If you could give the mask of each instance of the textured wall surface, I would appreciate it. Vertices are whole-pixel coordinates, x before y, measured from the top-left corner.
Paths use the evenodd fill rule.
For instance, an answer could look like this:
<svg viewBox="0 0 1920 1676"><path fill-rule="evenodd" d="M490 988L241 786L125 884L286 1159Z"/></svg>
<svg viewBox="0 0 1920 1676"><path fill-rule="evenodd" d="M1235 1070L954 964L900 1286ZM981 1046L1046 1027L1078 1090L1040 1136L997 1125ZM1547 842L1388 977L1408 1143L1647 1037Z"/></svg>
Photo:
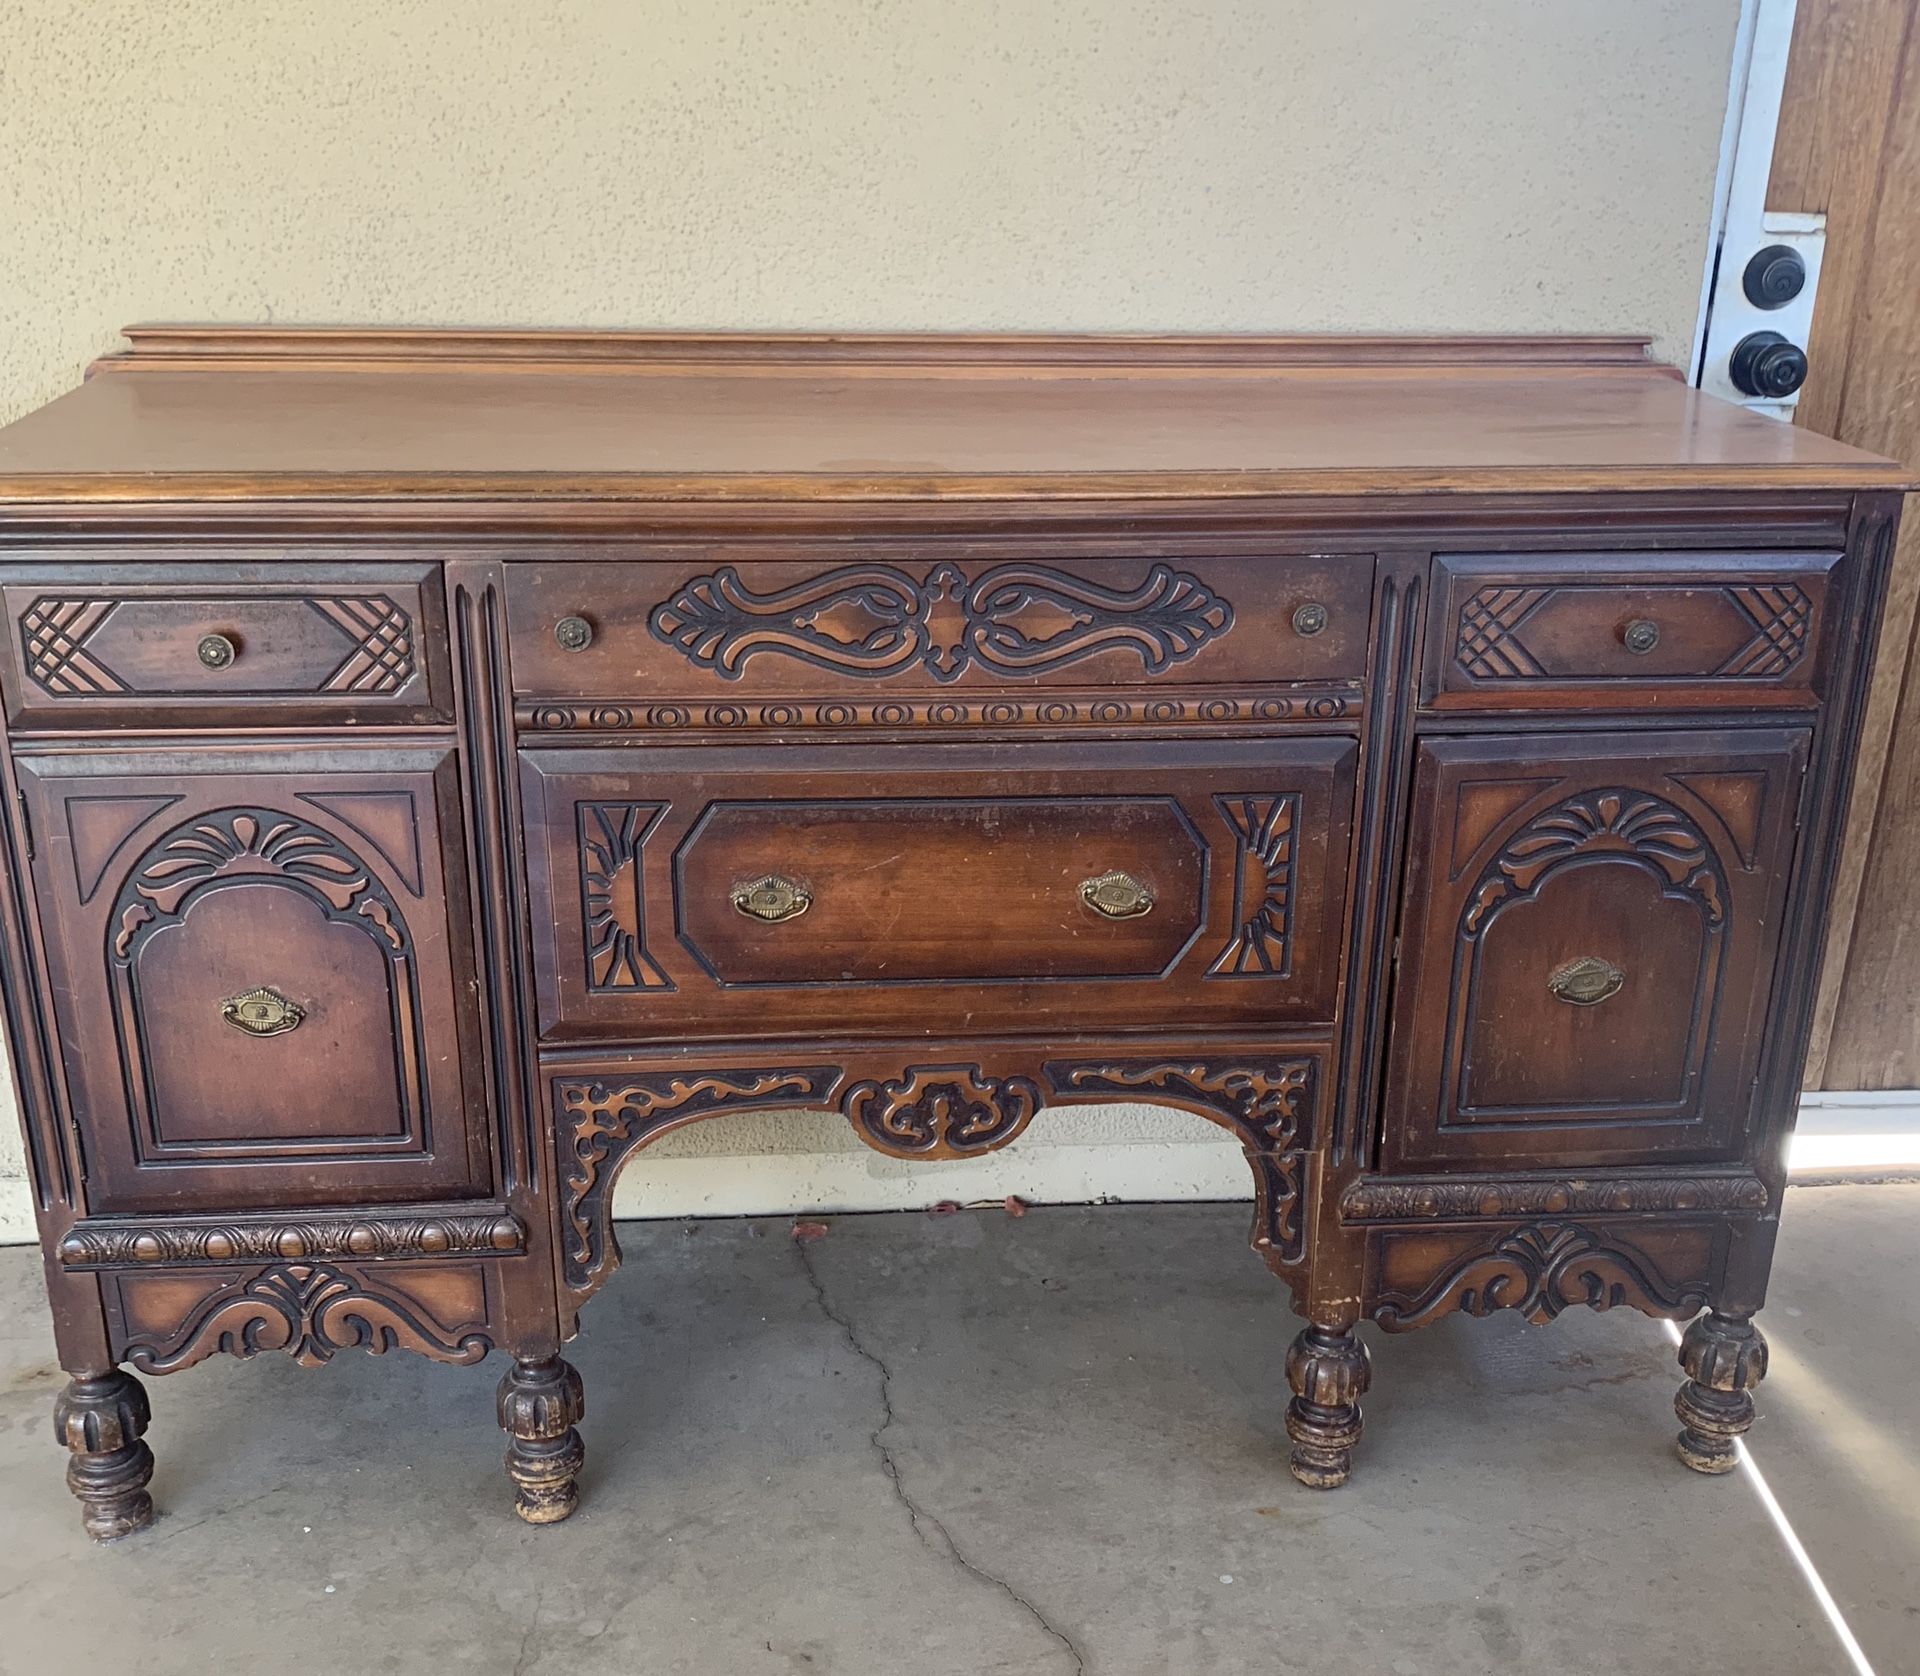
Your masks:
<svg viewBox="0 0 1920 1676"><path fill-rule="evenodd" d="M869 328L1650 331L1666 358L1684 358L1693 328L1738 0L978 0L148 0L0 0L0 420L51 398L132 319ZM713 1156L757 1144L764 1128L744 1119L694 1127L646 1168L702 1180L697 1202L734 1209ZM956 1185L845 1157L846 1178L873 1202L909 1202ZM1114 1188L1194 1191L1174 1148ZM1165 1130L1115 1116L1100 1134L1199 1141L1212 1131L1197 1119L1167 1119ZM1003 1159L1046 1146L1047 1124Z"/></svg>

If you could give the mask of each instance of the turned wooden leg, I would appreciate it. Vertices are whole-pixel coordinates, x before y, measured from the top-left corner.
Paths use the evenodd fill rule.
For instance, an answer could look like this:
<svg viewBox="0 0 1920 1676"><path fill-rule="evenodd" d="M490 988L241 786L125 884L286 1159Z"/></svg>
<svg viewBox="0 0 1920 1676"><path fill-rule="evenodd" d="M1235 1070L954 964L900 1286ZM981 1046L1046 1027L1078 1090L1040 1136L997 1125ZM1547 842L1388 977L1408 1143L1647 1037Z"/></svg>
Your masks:
<svg viewBox="0 0 1920 1676"><path fill-rule="evenodd" d="M1370 1355L1351 1331L1310 1326L1299 1333L1288 1350L1285 1369L1294 1395L1286 1411L1286 1429L1293 1443L1289 1469L1299 1482L1315 1489L1329 1489L1345 1484L1350 1476L1352 1450L1361 1435L1362 1417L1358 1399L1370 1386Z"/></svg>
<svg viewBox="0 0 1920 1676"><path fill-rule="evenodd" d="M1683 1426L1677 1440L1678 1455L1687 1466L1704 1474L1724 1474L1737 1466L1736 1440L1751 1427L1756 1410L1751 1392L1767 1371L1767 1343L1750 1319L1710 1311L1694 1319L1684 1334L1677 1358L1688 1376L1675 1398L1675 1410Z"/></svg>
<svg viewBox="0 0 1920 1676"><path fill-rule="evenodd" d="M503 1377L498 1392L499 1423L509 1435L505 1469L516 1486L516 1513L528 1523L545 1524L564 1520L578 1507L576 1476L584 1462L584 1443L574 1425L584 1416L584 1391L579 1371L558 1356L537 1360L517 1360Z"/></svg>
<svg viewBox="0 0 1920 1676"><path fill-rule="evenodd" d="M100 1377L74 1377L56 1400L54 1415L55 1435L71 1452L67 1475L68 1487L81 1502L84 1528L98 1542L114 1540L149 1526L155 1514L148 1488L155 1460L143 1437L151 1418L145 1389L132 1375L115 1369Z"/></svg>

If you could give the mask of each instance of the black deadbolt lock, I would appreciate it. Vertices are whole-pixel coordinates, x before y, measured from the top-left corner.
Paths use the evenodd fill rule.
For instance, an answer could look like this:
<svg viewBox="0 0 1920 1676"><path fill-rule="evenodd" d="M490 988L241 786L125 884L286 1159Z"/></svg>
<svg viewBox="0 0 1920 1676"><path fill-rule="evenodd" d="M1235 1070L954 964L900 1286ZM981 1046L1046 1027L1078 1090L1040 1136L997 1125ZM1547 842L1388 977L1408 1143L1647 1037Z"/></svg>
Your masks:
<svg viewBox="0 0 1920 1676"><path fill-rule="evenodd" d="M1742 288L1748 300L1757 308L1765 310L1778 309L1795 299L1803 289L1807 278L1805 263L1799 252L1789 246L1777 244L1760 249L1749 261L1742 275Z"/></svg>

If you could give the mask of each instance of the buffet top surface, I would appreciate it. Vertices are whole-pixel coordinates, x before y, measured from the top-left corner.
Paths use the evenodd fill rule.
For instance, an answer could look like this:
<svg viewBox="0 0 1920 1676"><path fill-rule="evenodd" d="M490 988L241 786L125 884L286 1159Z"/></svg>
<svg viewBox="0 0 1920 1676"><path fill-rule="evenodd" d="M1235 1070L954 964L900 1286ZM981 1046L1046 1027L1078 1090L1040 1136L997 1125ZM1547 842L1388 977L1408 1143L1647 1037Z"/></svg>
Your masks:
<svg viewBox="0 0 1920 1676"><path fill-rule="evenodd" d="M1637 339L967 338L136 328L131 351L99 360L85 385L0 432L0 502L179 501L255 498L601 498L621 500L918 500L1154 496L1905 487L1911 475L1892 463L1691 390Z"/></svg>

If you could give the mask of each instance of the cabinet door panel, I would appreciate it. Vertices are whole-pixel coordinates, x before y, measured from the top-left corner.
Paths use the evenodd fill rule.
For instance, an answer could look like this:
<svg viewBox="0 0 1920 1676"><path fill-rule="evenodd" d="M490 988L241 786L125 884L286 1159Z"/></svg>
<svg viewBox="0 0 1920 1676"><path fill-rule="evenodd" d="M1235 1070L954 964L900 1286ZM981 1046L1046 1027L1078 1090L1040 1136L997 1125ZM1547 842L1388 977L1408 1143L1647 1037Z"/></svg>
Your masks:
<svg viewBox="0 0 1920 1676"><path fill-rule="evenodd" d="M1388 1166L1471 1164L1556 1166L1625 1161L1651 1153L1707 1158L1737 1151L1744 1135L1792 849L1807 735L1802 729L1425 740L1418 751L1413 842L1387 1097L1386 1142Z"/></svg>
<svg viewBox="0 0 1920 1676"><path fill-rule="evenodd" d="M465 924L448 906L464 900L457 852L458 804L449 751L310 750L186 754L165 750L31 757L21 761L67 1075L86 1155L88 1207L95 1212L442 1197L484 1191L491 1180L482 1094L466 1081L474 1065Z"/></svg>

